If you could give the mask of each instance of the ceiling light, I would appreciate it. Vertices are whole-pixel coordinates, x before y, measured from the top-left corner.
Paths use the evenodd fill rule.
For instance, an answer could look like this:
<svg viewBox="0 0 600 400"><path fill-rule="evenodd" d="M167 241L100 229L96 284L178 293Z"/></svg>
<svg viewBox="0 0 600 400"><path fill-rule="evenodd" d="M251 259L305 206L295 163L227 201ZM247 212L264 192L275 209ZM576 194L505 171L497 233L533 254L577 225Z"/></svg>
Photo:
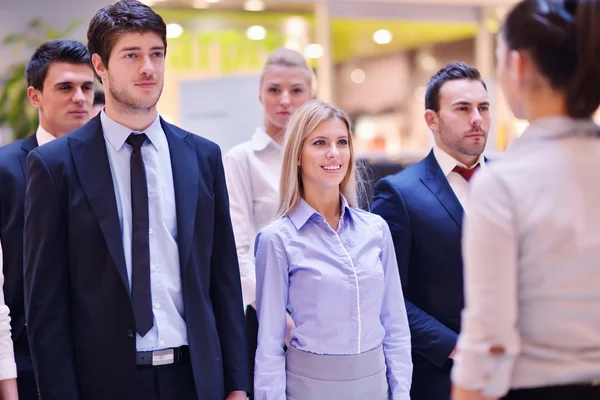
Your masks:
<svg viewBox="0 0 600 400"><path fill-rule="evenodd" d="M259 25L255 25L248 28L246 32L248 39L253 40L261 40L265 38L267 32L265 28Z"/></svg>
<svg viewBox="0 0 600 400"><path fill-rule="evenodd" d="M181 36L183 32L183 27L180 25L175 23L171 23L166 26L167 34L167 38L172 39L173 39L177 38Z"/></svg>
<svg viewBox="0 0 600 400"><path fill-rule="evenodd" d="M323 47L322 45L315 43L311 44L309 44L306 49L305 54L306 57L312 59L317 59L322 57L324 52Z"/></svg>
<svg viewBox="0 0 600 400"><path fill-rule="evenodd" d="M387 44L391 42L392 40L392 35L390 31L384 29L380 29L373 34L373 40L378 44Z"/></svg>
<svg viewBox="0 0 600 400"><path fill-rule="evenodd" d="M307 28L307 24L304 18L300 17L290 17L285 21L284 26L284 31L287 36L296 38L306 36Z"/></svg>
<svg viewBox="0 0 600 400"><path fill-rule="evenodd" d="M194 8L201 9L205 9L209 7L209 4L204 0L194 0L193 5Z"/></svg>
<svg viewBox="0 0 600 400"><path fill-rule="evenodd" d="M263 0L246 0L244 4L244 10L249 11L263 11L265 8L265 4Z"/></svg>
<svg viewBox="0 0 600 400"><path fill-rule="evenodd" d="M350 77L352 81L356 84L362 84L366 79L366 74L364 70L359 68L356 68L351 72Z"/></svg>
<svg viewBox="0 0 600 400"><path fill-rule="evenodd" d="M207 3L218 3L219 0L203 0Z"/></svg>

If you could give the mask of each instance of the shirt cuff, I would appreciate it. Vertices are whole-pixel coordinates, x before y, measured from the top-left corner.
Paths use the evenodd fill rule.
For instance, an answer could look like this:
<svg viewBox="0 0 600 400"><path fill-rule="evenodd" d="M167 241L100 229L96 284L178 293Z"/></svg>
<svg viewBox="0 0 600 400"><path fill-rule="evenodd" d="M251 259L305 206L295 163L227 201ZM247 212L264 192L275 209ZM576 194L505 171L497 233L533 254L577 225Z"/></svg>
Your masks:
<svg viewBox="0 0 600 400"><path fill-rule="evenodd" d="M244 309L249 305L256 301L256 281L255 277L242 277L241 280Z"/></svg>
<svg viewBox="0 0 600 400"><path fill-rule="evenodd" d="M7 356L6 358L0 359L0 380L13 379L17 377L17 370L15 361L13 356Z"/></svg>
<svg viewBox="0 0 600 400"><path fill-rule="evenodd" d="M391 396L391 400L411 400L410 398L410 394L408 393L393 393Z"/></svg>
<svg viewBox="0 0 600 400"><path fill-rule="evenodd" d="M452 382L461 387L468 390L481 390L484 395L498 398L502 397L509 391L511 384L512 373L516 356L508 354L491 356L489 353L489 347L481 348L465 348L464 345L459 347L451 373Z"/></svg>

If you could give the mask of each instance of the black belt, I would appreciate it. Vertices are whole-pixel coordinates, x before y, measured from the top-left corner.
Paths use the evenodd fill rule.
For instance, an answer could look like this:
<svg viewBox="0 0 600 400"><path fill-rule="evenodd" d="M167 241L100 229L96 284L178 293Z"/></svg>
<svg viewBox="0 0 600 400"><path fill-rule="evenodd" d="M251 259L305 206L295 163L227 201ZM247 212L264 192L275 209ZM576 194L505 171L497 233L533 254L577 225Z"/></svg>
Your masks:
<svg viewBox="0 0 600 400"><path fill-rule="evenodd" d="M189 346L182 346L178 348L172 348L160 350L140 352L136 352L136 363L138 366L143 365L150 365L155 366L171 364L183 361L184 360L189 359Z"/></svg>

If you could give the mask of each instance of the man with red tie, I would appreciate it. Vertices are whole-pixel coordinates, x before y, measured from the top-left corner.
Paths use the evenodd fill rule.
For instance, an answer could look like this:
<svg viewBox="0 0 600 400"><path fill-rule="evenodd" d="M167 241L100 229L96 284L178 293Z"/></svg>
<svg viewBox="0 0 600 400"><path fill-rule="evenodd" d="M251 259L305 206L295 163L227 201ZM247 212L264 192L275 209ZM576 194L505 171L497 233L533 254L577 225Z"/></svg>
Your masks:
<svg viewBox="0 0 600 400"><path fill-rule="evenodd" d="M386 177L379 181L375 188L372 212L380 215L388 222L394 242L412 338L413 376L411 394L412 400L448 400L450 396L450 372L460 325L460 313L464 305L461 248L461 227L464 213L468 214L468 181L478 168L486 166L482 154L486 143L490 120L488 95L486 86L477 70L461 62L447 65L432 77L427 87L425 99L425 119L434 136L435 143L432 150L426 158L397 174Z"/></svg>

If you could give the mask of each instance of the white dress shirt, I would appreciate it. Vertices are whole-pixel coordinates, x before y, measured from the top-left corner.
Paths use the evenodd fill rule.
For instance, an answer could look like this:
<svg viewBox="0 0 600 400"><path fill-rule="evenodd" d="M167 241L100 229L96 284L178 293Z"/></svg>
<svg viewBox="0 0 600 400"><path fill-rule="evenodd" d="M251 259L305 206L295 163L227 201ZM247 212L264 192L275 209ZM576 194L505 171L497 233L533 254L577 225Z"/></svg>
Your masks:
<svg viewBox="0 0 600 400"><path fill-rule="evenodd" d="M596 381L600 375L600 132L592 121L553 117L534 122L501 158L476 175L471 185L469 218L465 218L463 242L465 290L465 306L452 378L454 382L466 389L483 390L486 395L501 397L511 388L526 388ZM490 349L495 346L505 349L503 355L490 355Z"/></svg>
<svg viewBox="0 0 600 400"><path fill-rule="evenodd" d="M454 193L458 199L465 213L467 213L469 206L469 183L458 173L452 170L457 166L467 168L467 167L437 146L433 146L433 150L434 156L447 179ZM479 163L481 169L485 168L485 158L482 154L472 167L473 169Z"/></svg>
<svg viewBox="0 0 600 400"><path fill-rule="evenodd" d="M38 143L38 146L41 146L50 142L54 140L55 138L54 136L47 131L40 125L39 125L37 130L36 133L36 139Z"/></svg>
<svg viewBox="0 0 600 400"><path fill-rule="evenodd" d="M17 377L17 371L14 356L13 343L11 339L11 332L9 310L5 303L3 289L4 280L3 271L3 259L1 243L0 244L0 324L0 380L12 379Z"/></svg>
<svg viewBox="0 0 600 400"><path fill-rule="evenodd" d="M169 146L158 115L153 123L143 131L148 138L141 148L144 163L148 189L151 292L154 320L154 324L145 336L136 335L136 347L138 351L145 351L179 347L188 344L181 280L181 269L178 250L175 193ZM116 202L122 234L122 240L130 289L132 276L132 231L133 227L132 212L130 160L132 149L125 141L133 131L111 119L103 110L100 117L105 139L115 193Z"/></svg>
<svg viewBox="0 0 600 400"><path fill-rule="evenodd" d="M256 278L253 253L256 234L273 220L279 204L279 189L283 152L281 146L270 137L263 128L258 127L251 140L243 143L231 149L224 157L224 165L226 180L230 201L230 210L239 263L244 306L253 303L256 298Z"/></svg>

